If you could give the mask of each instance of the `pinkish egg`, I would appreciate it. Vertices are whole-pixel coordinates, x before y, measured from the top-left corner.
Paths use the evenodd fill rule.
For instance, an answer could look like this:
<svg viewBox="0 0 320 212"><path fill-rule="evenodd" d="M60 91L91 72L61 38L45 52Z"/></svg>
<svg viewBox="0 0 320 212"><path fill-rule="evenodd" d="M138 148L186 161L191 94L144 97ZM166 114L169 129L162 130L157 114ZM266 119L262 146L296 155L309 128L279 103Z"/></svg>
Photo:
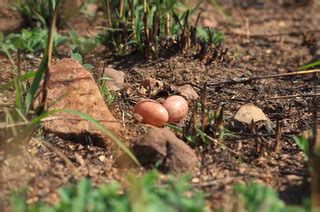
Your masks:
<svg viewBox="0 0 320 212"><path fill-rule="evenodd" d="M163 103L163 105L166 109L168 111L169 117L169 122L178 122L180 121L187 115L188 111L188 103L183 97L175 95L176 96L171 96L166 99Z"/></svg>
<svg viewBox="0 0 320 212"><path fill-rule="evenodd" d="M146 124L149 124L154 126L161 127L165 125L168 121L169 117L167 110L158 102L154 100L148 99L144 99L140 101L134 106L134 112L142 117L142 122Z"/></svg>

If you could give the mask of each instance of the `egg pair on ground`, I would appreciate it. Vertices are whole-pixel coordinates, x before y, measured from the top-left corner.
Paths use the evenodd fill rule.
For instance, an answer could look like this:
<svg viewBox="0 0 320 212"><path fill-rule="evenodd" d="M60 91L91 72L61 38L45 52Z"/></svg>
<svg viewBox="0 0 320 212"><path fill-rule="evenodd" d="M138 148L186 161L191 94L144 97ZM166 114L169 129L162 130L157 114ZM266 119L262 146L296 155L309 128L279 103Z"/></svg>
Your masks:
<svg viewBox="0 0 320 212"><path fill-rule="evenodd" d="M186 115L188 111L188 103L183 97L176 95L167 98L162 104L154 100L150 99L144 99L140 101L136 104L134 108L134 112L142 117L142 123L153 125L159 127L164 126L167 122L172 123L181 121Z"/></svg>

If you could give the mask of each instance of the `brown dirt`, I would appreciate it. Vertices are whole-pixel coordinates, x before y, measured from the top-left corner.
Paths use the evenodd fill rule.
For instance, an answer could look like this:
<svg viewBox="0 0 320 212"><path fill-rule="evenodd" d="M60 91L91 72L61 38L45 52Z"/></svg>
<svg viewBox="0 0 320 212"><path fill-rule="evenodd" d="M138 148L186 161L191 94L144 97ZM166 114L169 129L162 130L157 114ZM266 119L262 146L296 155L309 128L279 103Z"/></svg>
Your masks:
<svg viewBox="0 0 320 212"><path fill-rule="evenodd" d="M234 129L242 133L238 137L221 141L228 147L223 151L220 144L198 145L193 146L201 160L199 169L193 175L194 188L202 188L206 193L208 202L212 208L228 207L232 184L255 181L270 185L279 191L282 199L291 204L301 204L304 197L308 196L308 175L303 156L291 137L311 127L312 121L312 102L310 98L291 98L271 100L270 97L298 94L305 94L312 91L311 76L297 76L282 78L257 80L249 83L228 85L223 84L216 86L211 85L236 77L260 76L290 72L314 59L319 57L319 41L320 5L316 3L312 5L284 4L279 1L269 1L257 4L261 1L249 1L241 6L224 0L223 5L228 16L224 16L209 4L202 4L203 15L202 22L210 20L217 23L216 29L226 34L223 48L228 48L228 53L222 61L217 60L210 64L206 64L194 58L194 51L172 57L149 62L136 55L122 58L112 56L112 52L107 52L102 48L98 48L85 59L99 71L106 65L126 73L126 82L132 85L134 92L127 96L120 96L109 106L114 115L120 120L124 120L123 125L125 130L120 138L130 144L147 131L147 127L134 122L132 107L137 99L146 95L140 92L140 83L143 77L152 77L171 85L193 84L199 95L204 83L208 83L208 106L214 110L220 101L225 103L226 126L229 126L233 115L242 104L252 103L261 108L274 124L279 118L283 125L284 138L280 153L265 151L259 156L255 152L256 142L260 141L267 150L275 141L274 134L255 139L250 131L243 129ZM50 136L34 138L27 144L23 154L16 150L0 157L2 174L1 195L7 198L11 189L27 186L29 193L29 203L41 199L51 203L57 200L56 189L83 177L91 177L95 183L107 182L112 179L121 180L127 171L114 166L115 157L109 150L92 146L73 143ZM84 35L96 33L96 28L104 23L100 16L88 20L81 16L72 21L72 25ZM173 93L168 89L151 98L164 97ZM2 65L1 70L8 70L8 61ZM178 125L184 127L186 120ZM38 63L29 61L29 65ZM6 60L0 56L1 62ZM102 74L95 71L96 76ZM137 169L137 173L144 172Z"/></svg>

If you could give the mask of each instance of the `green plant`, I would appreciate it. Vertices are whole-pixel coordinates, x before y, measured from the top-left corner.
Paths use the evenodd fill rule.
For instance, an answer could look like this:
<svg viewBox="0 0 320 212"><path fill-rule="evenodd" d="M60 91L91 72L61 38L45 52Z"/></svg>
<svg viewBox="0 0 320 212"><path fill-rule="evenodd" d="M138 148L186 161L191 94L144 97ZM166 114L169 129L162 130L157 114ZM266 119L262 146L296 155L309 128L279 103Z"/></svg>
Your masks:
<svg viewBox="0 0 320 212"><path fill-rule="evenodd" d="M71 58L72 58L76 60L81 64L82 64L83 67L88 70L92 69L93 67L92 65L87 63L83 64L83 58L81 54L77 53L73 53L71 54Z"/></svg>
<svg viewBox="0 0 320 212"><path fill-rule="evenodd" d="M294 140L298 146L303 152L305 156L306 161L308 161L310 158L310 149L311 151L309 142L306 137L300 136L296 136L295 135Z"/></svg>
<svg viewBox="0 0 320 212"><path fill-rule="evenodd" d="M11 52L16 50L13 44L9 39L5 39L5 38L2 32L0 32L0 53L4 54L10 61L13 65L14 63L13 58L11 56Z"/></svg>
<svg viewBox="0 0 320 212"><path fill-rule="evenodd" d="M215 31L211 28L206 27L206 28L201 27L197 27L196 30L196 34L198 38L201 42L205 42L211 44L216 44L221 43L224 39L223 33Z"/></svg>
<svg viewBox="0 0 320 212"><path fill-rule="evenodd" d="M284 202L279 199L277 192L273 190L273 189L266 186L254 183L246 185L238 185L234 186L234 191L236 195L237 199L235 200L238 202L243 203L243 208L245 211L252 212L262 211L267 212L277 212L284 211L285 206Z"/></svg>
<svg viewBox="0 0 320 212"><path fill-rule="evenodd" d="M311 63L305 65L298 68L299 71L302 71L307 69L319 67L320 65L320 60L316 60L318 61L315 61Z"/></svg>
<svg viewBox="0 0 320 212"><path fill-rule="evenodd" d="M75 30L70 30L69 33L71 45L71 50L72 48L73 52L81 54L83 56L87 55L88 53L94 49L97 45L96 39L94 38L85 38L81 36L78 35Z"/></svg>
<svg viewBox="0 0 320 212"><path fill-rule="evenodd" d="M254 183L248 184L238 184L234 186L233 191L234 191L233 196L234 200L233 204L233 208L241 211L256 212L306 212L311 211L310 199L305 199L302 206L298 206L286 205L279 197L278 193L271 187L260 184ZM314 211L320 211L319 210Z"/></svg>
<svg viewBox="0 0 320 212"><path fill-rule="evenodd" d="M171 55L173 50L176 52L182 51L192 46L195 46L201 42L211 42L210 46L222 41L222 37L221 33L217 33L210 29L206 30L199 27L189 27L189 16L195 12L199 5L192 9L182 12L178 10L182 4L176 0L169 0L165 1L157 0L152 1L124 0L118 1L118 4L105 0L105 4L108 21L108 25L103 32L99 34L98 41L105 46L112 49L119 55L123 55L136 50L140 51L147 59L155 59L169 51ZM116 10L115 16L109 11ZM198 38L198 35L203 36Z"/></svg>
<svg viewBox="0 0 320 212"><path fill-rule="evenodd" d="M298 146L303 152L305 156L306 161L308 165L311 179L311 208L314 210L319 207L320 207L319 185L320 177L320 147L319 140L315 134L314 131L313 132L309 132L309 133L308 137L300 136L295 136L294 139ZM317 119L314 121L318 121Z"/></svg>
<svg viewBox="0 0 320 212"><path fill-rule="evenodd" d="M211 111L208 106L207 99L207 92L205 87L204 87L200 101L195 104L192 114L191 118L188 123L183 130L183 135L190 144L194 145L198 143L208 144L211 143L215 140L223 140L227 135L231 135L229 131L224 127L223 104L217 105L215 111ZM226 146L222 145L221 147L223 148Z"/></svg>
<svg viewBox="0 0 320 212"><path fill-rule="evenodd" d="M26 199L25 192L15 192L12 197L12 204L14 211L73 211L135 211L133 212L143 211L206 211L205 203L201 192L193 192L187 177L181 177L178 179L170 178L165 182L159 185L159 175L155 172L149 172L141 178L130 176L128 179L128 186L125 187L114 181L108 185L101 185L96 188L93 187L89 179L80 180L75 186L62 188L58 191L60 199L57 203L52 206L48 206L40 202L29 205L26 204ZM187 193L193 193L189 196Z"/></svg>
<svg viewBox="0 0 320 212"><path fill-rule="evenodd" d="M104 98L107 103L110 104L115 101L116 95L111 92L107 86L106 83L107 80L112 80L111 78L105 77L101 77L98 79L99 83L99 89L101 94Z"/></svg>
<svg viewBox="0 0 320 212"><path fill-rule="evenodd" d="M8 35L5 38L1 32L0 37L0 53L3 53L6 57L11 58L11 53L16 52L18 49L22 54L31 53L37 53L42 52L45 50L48 37L48 30L43 29L39 28L35 28L30 31L23 28L20 33L13 33ZM53 53L55 53L56 49L60 44L64 43L69 39L65 36L62 36L56 32L53 35Z"/></svg>

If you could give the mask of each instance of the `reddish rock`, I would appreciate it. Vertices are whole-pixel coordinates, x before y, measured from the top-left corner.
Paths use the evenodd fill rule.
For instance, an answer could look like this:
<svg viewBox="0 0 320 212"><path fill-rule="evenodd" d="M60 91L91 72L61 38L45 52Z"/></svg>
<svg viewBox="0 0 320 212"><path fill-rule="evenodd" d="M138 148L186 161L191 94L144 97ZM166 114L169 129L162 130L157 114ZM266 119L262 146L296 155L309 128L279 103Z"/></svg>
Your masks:
<svg viewBox="0 0 320 212"><path fill-rule="evenodd" d="M67 58L54 63L49 70L49 77L47 86L48 90L48 104L50 110L57 109L70 109L79 111L99 121L107 128L113 132L118 133L120 129L120 125L110 112L101 95L99 89L90 72L83 68L75 59ZM91 123L75 115L68 113L63 112L52 115L56 118L51 121L42 123L45 130L67 139L72 139L81 142L92 142L97 145L103 145L111 142L109 139Z"/></svg>
<svg viewBox="0 0 320 212"><path fill-rule="evenodd" d="M168 129L164 128L156 128L151 130L148 134L144 135L133 147L133 151L140 162L143 166L147 167L152 167L156 164L160 162L158 169L164 172L177 172L192 171L196 167L197 163L197 158L193 150L185 143L181 140L176 137L175 134Z"/></svg>

